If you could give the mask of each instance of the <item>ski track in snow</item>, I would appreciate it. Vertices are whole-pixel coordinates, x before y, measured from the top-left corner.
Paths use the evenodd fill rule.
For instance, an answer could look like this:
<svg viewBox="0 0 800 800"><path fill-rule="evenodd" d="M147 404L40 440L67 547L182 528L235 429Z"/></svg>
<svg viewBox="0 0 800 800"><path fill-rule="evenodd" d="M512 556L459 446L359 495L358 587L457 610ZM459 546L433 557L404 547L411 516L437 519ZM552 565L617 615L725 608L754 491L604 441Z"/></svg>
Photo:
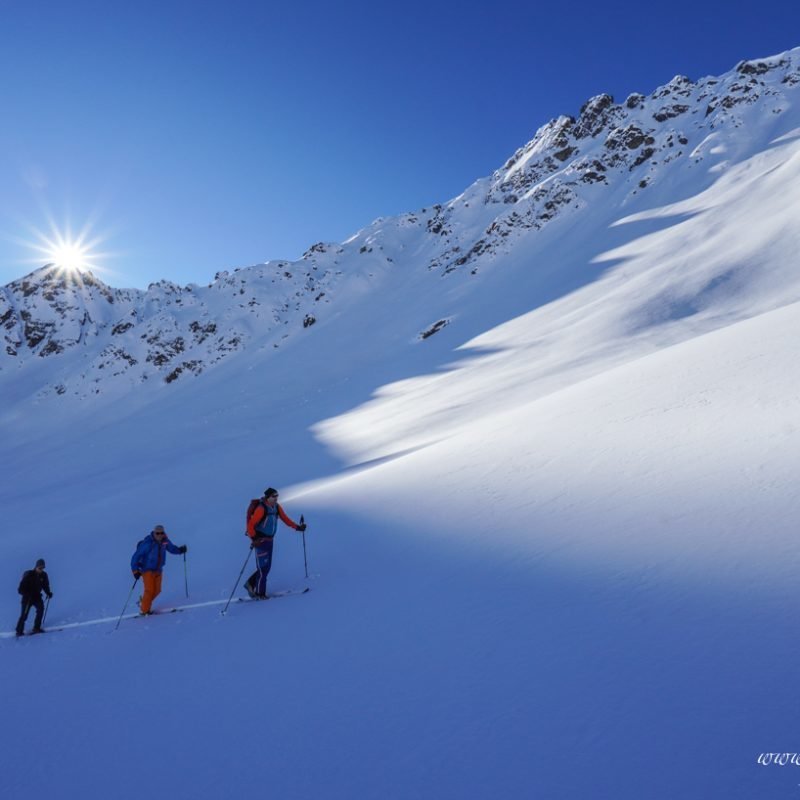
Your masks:
<svg viewBox="0 0 800 800"><path fill-rule="evenodd" d="M115 623L119 620L125 620L138 618L142 616L137 612L114 616L105 617L77 622L55 623L47 626L46 632L57 632L109 623ZM156 610L152 616L159 616L182 611L213 606L224 605L230 602L231 606L244 602L251 602L250 598L235 597L231 600L225 599L178 605ZM270 595L269 599L276 599L296 594L305 594L309 589L302 589L298 590L282 590ZM0 632L0 638L17 638L15 631Z"/></svg>

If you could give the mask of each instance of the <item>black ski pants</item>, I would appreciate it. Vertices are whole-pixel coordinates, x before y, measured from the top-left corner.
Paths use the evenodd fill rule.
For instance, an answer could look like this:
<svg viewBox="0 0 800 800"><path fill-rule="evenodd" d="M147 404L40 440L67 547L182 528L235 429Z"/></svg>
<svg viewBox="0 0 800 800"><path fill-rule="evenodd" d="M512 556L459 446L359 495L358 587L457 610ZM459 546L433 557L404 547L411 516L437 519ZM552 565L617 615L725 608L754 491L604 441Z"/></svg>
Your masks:
<svg viewBox="0 0 800 800"><path fill-rule="evenodd" d="M34 630L40 630L44 611L44 604L41 595L40 595L22 597L21 606L21 614L16 627L16 631L17 635L23 635L24 631L24 627L30 611L32 607L36 607L36 612L34 624Z"/></svg>

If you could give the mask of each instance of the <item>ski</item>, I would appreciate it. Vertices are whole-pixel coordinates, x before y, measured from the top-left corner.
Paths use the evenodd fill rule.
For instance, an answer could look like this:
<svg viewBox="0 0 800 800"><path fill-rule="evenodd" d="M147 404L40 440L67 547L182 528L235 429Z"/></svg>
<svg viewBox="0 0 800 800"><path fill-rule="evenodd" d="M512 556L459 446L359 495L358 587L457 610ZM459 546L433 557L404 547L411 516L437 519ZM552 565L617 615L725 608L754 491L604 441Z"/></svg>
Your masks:
<svg viewBox="0 0 800 800"><path fill-rule="evenodd" d="M141 614L137 614L134 618L142 618L150 616L155 616L179 612L183 612L185 609L181 607L175 607L154 611L145 615Z"/></svg>
<svg viewBox="0 0 800 800"><path fill-rule="evenodd" d="M301 589L293 589L283 590L270 594L269 598L277 597L281 597L289 595L298 594L304 594L310 592L310 587L305 587Z"/></svg>
<svg viewBox="0 0 800 800"><path fill-rule="evenodd" d="M310 587L306 587L301 589L295 589L283 590L272 593L269 594L267 598L261 598L241 597L236 599L237 602L256 602L293 595L304 594L310 592Z"/></svg>

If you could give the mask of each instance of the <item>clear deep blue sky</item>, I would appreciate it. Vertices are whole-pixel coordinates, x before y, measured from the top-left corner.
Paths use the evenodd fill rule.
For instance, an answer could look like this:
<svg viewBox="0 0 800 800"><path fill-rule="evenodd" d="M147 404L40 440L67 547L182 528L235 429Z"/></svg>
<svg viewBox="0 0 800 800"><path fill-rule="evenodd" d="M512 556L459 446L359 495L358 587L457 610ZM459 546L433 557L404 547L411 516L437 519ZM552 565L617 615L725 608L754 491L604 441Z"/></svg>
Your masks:
<svg viewBox="0 0 800 800"><path fill-rule="evenodd" d="M588 97L606 91L622 101L631 91L649 92L679 73L695 78L727 71L741 59L766 56L800 45L800 3L777 0L758 7L749 2L587 3L494 2L478 4L409 0L392 4L359 2L153 2L0 0L0 284L21 276L45 260L24 246L33 229L49 233L49 220L78 232L88 222L94 234L104 237L101 277L113 285L143 287L157 278L206 284L218 270L281 258L298 258L315 240L341 241L374 219L446 201L500 165L544 123L561 113L574 114Z"/></svg>

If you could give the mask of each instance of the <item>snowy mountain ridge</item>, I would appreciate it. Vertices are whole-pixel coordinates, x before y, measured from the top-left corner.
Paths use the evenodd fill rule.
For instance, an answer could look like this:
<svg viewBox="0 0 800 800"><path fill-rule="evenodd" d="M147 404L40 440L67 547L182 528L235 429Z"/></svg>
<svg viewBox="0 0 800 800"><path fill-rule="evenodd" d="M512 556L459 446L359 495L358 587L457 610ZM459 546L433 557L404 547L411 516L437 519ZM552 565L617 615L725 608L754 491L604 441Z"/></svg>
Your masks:
<svg viewBox="0 0 800 800"><path fill-rule="evenodd" d="M212 285L180 287L166 280L151 285L147 291L110 288L90 273L67 275L47 266L0 289L0 324L4 336L0 359L0 380L18 397L69 394L81 397L107 392L117 393L149 380L168 383L194 375L247 348L273 349L338 311L338 296L372 292L383 274L416 271L420 292L438 292L425 275L456 276L465 281L490 268L499 268L531 237L559 218L580 226L583 210L605 204L631 208L655 188L677 183L688 171L704 169L709 186L733 157L766 144L752 139L788 108L800 82L800 48L775 57L742 62L724 76L693 81L680 75L648 96L633 94L619 105L607 94L587 100L577 118L562 116L541 127L532 140L491 176L477 181L458 197L445 204L375 222L341 245L317 243L298 262L277 261L217 274ZM443 312L417 321L416 336L426 338L444 327L454 314ZM475 296L476 284L462 290Z"/></svg>

